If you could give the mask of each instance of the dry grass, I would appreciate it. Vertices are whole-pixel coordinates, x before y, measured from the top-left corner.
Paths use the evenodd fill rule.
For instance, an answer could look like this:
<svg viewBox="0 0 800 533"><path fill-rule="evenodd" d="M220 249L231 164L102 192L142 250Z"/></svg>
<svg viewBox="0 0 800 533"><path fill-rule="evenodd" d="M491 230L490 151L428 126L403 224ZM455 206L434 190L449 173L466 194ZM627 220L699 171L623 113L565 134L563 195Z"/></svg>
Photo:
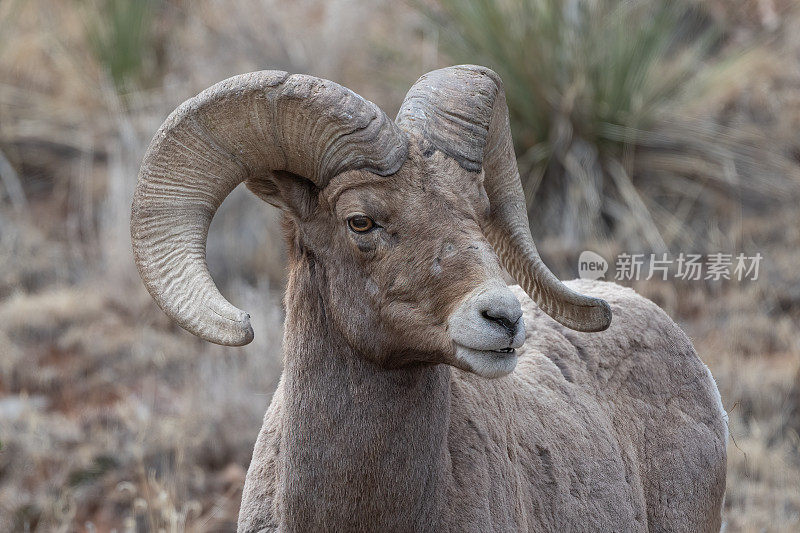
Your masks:
<svg viewBox="0 0 800 533"><path fill-rule="evenodd" d="M115 59L98 53L91 15L104 2L0 1L0 150L19 176L27 208L21 209L0 182L0 531L213 531L232 530L251 449L280 370L281 308L279 301L284 278L283 247L275 230L277 213L242 191L236 191L216 216L209 240L209 264L225 295L252 313L257 340L243 349L227 349L201 342L173 325L147 296L132 265L128 233L130 196L143 149L162 120L180 101L224 77L249 70L280 68L332 77L394 112L406 88L420 73L445 63L437 31L409 6L368 2L291 2L284 0L213 2L155 1L146 44L124 35L101 37L133 49ZM682 322L719 382L732 433L727 504L728 531L796 531L800 526L800 348L795 328L800 318L800 287L795 267L800 263L800 238L796 206L776 201L743 209L733 200L716 206L737 212L732 227L704 227L712 242L733 243L737 251L761 251L766 257L760 282L717 285L648 282L636 286ZM768 54L753 55L755 77L736 81L698 105L743 135L768 131L770 140L796 152L795 132L800 124L800 78L797 37L770 22L760 6L782 8L780 2L715 0L714 5L748 5L741 14L716 8L717 17L752 37L764 34ZM578 250L550 233L541 242L544 255L566 277L573 275ZM624 227L614 238L596 244L606 257L623 249ZM669 147L670 164L686 164L702 174L697 158L677 158ZM718 139L713 132L697 132L707 143ZM683 231L675 212L670 231ZM110 68L120 57L127 66Z"/></svg>

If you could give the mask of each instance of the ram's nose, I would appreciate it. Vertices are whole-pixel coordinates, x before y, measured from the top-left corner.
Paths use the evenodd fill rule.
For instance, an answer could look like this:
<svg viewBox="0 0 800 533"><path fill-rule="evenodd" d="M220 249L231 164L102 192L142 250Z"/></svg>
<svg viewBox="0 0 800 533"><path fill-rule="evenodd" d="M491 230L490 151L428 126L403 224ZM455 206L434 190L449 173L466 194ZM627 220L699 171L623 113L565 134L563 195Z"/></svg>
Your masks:
<svg viewBox="0 0 800 533"><path fill-rule="evenodd" d="M513 292L505 285L498 281L485 284L477 289L465 299L449 319L450 334L456 344L472 349L484 351L504 351L522 346L525 337L521 306Z"/></svg>
<svg viewBox="0 0 800 533"><path fill-rule="evenodd" d="M515 296L510 291L506 290L499 294L495 293L484 293L476 304L482 318L494 325L504 329L508 333L509 337L514 338L519 330L523 326L521 306Z"/></svg>

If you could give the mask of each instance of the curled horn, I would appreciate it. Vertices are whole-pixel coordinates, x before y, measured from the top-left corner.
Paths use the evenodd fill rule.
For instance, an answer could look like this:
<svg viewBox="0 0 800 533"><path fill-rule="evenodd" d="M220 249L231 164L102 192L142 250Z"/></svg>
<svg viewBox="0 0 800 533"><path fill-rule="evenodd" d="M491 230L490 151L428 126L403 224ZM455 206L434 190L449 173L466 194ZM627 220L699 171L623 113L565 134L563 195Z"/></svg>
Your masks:
<svg viewBox="0 0 800 533"><path fill-rule="evenodd" d="M576 293L559 281L542 262L530 232L525 201L514 152L504 91L499 75L486 67L463 65L433 71L421 77L408 92L396 120L402 129L413 133L434 148L453 158L467 171L485 173L484 185L491 204L491 216L484 230L504 266L543 311L565 326L580 331L602 331L611 324L611 310L606 301Z"/></svg>
<svg viewBox="0 0 800 533"><path fill-rule="evenodd" d="M211 220L222 201L242 181L263 198L277 189L269 184L272 172L285 171L306 179L322 189L332 177L346 170L365 169L381 175L396 173L407 157L407 139L400 129L377 106L338 84L319 78L276 71L261 71L237 76L216 84L178 107L165 121L150 144L143 161L133 201L131 231L135 261L145 285L160 307L183 328L209 341L226 345L244 345L254 338L248 314L234 307L222 296L210 276L205 259L207 234Z"/></svg>

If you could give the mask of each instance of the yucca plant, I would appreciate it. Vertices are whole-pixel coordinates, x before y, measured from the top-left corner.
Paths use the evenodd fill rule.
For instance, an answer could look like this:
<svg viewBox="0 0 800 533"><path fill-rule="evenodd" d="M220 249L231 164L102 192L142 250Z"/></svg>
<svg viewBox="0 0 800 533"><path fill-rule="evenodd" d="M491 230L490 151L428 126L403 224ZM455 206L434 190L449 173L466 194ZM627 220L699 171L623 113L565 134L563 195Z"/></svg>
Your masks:
<svg viewBox="0 0 800 533"><path fill-rule="evenodd" d="M108 72L117 89L121 92L129 90L143 82L152 64L154 53L154 44L151 38L151 32L154 19L155 0L92 0L84 4L85 12L86 34L93 53L101 64Z"/></svg>
<svg viewBox="0 0 800 533"><path fill-rule="evenodd" d="M733 77L744 73L753 62L754 52L723 53L725 36L695 7L682 1L602 0L439 0L420 9L441 29L448 52L455 61L484 64L497 71L504 81L523 182L531 211L531 223L557 229L572 243L613 236L626 246L664 251L681 246L693 248L730 245L725 228L742 197L782 195L794 186L785 174L796 172L789 161L756 135L722 124L712 116L697 112L698 103Z"/></svg>

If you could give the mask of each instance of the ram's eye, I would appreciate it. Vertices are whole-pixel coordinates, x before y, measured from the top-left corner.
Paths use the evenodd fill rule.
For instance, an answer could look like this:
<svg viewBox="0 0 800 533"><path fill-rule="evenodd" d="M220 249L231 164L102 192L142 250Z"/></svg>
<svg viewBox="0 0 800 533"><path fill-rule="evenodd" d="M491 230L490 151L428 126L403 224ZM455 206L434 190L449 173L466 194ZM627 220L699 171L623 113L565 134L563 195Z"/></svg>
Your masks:
<svg viewBox="0 0 800 533"><path fill-rule="evenodd" d="M348 219L348 225L351 230L358 233L364 233L368 232L373 229L375 225L374 221L370 218L366 216L362 215L356 215Z"/></svg>

